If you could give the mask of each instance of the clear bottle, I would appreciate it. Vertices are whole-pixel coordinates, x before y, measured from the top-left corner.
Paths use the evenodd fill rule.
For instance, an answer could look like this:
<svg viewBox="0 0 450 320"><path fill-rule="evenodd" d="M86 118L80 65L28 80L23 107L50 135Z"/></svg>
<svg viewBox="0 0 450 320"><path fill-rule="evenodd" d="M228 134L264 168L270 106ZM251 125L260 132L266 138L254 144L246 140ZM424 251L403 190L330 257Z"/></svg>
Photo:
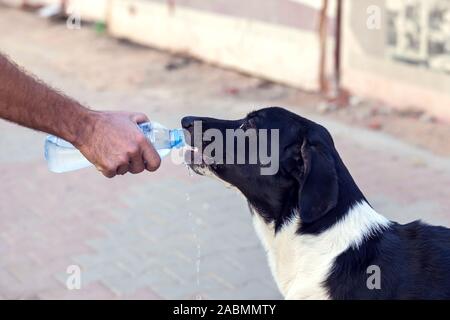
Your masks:
<svg viewBox="0 0 450 320"><path fill-rule="evenodd" d="M50 135L46 138L45 145L45 158L47 162L49 170L56 173L61 173L73 171L88 167L92 165L82 154L81 152L68 142L58 137ZM183 130L181 129L168 129L156 122L146 122L138 125L141 130L157 151L161 158L162 158L169 154L172 148L181 148L185 145Z"/></svg>

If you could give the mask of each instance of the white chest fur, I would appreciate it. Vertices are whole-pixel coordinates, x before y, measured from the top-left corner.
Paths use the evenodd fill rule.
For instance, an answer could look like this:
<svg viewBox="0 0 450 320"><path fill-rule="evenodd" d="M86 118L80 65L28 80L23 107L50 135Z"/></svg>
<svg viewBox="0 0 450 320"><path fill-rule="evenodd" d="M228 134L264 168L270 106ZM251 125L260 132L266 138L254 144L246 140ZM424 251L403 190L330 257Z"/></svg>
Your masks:
<svg viewBox="0 0 450 320"><path fill-rule="evenodd" d="M343 252L352 247L356 248L369 236L373 233L388 227L390 222L371 208L367 203L363 202L354 206L346 216L346 217L319 235L301 235L296 232L301 224L298 214L279 231L275 235L274 224L267 224L256 212L253 216L253 222L257 233L267 253L270 268L280 290L286 299L329 299L328 291L324 286L324 282L327 278L337 257Z"/></svg>

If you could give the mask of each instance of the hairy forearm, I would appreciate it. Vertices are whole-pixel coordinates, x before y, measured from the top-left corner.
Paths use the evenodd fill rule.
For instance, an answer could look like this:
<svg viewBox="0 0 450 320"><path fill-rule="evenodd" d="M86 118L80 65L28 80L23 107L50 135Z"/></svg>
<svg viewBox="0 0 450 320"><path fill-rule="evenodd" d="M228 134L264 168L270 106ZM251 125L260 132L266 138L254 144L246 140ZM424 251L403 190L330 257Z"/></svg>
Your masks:
<svg viewBox="0 0 450 320"><path fill-rule="evenodd" d="M156 170L160 164L160 158L158 154L140 130L136 124L149 121L146 115L138 113L114 112L97 112L89 110L74 100L56 91L23 71L0 53L0 117L26 127L46 132L61 137L70 142L92 163L107 177L111 177L128 172L139 173L146 169L150 171Z"/></svg>
<svg viewBox="0 0 450 320"><path fill-rule="evenodd" d="M69 98L53 89L26 73L0 53L0 118L34 129L56 135L76 144L78 137L86 132L79 132L88 128L93 118L92 116L93 112L84 107L74 100Z"/></svg>

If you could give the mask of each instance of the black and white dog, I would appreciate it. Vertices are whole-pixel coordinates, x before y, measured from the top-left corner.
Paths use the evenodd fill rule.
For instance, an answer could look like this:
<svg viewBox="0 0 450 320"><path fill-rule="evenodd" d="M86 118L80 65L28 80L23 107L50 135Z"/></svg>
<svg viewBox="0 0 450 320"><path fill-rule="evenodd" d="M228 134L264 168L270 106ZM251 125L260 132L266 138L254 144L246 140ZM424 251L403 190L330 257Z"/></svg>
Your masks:
<svg viewBox="0 0 450 320"><path fill-rule="evenodd" d="M332 137L324 127L281 108L269 108L250 113L245 119L233 121L196 117L184 117L181 125L193 135L193 123L201 120L203 132L212 128L220 130L225 135L226 129L279 129L279 171L274 175L261 175L260 164L221 164L206 162L191 165L192 169L199 174L210 174L238 188L247 199L251 210L255 228L267 252L270 267L280 291L286 299L450 299L450 230L443 227L429 226L418 221L403 225L388 220L372 208L354 181L335 148ZM379 271L379 286L368 286L369 270ZM210 142L203 142L205 146Z"/></svg>

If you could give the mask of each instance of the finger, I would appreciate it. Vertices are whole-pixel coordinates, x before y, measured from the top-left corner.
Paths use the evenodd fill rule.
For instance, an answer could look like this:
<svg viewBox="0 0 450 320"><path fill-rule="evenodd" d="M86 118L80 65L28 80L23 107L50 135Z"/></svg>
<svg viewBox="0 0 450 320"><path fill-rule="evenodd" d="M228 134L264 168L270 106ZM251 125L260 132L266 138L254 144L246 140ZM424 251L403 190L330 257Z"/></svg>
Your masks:
<svg viewBox="0 0 450 320"><path fill-rule="evenodd" d="M129 172L133 174L137 174L142 172L145 168L144 160L141 152L139 152L132 156L131 159L129 167Z"/></svg>
<svg viewBox="0 0 450 320"><path fill-rule="evenodd" d="M129 170L129 164L123 164L118 167L116 172L118 175L122 175L126 174Z"/></svg>
<svg viewBox="0 0 450 320"><path fill-rule="evenodd" d="M114 170L104 170L102 171L101 171L104 176L108 178L114 178L112 177L116 176L116 171Z"/></svg>
<svg viewBox="0 0 450 320"><path fill-rule="evenodd" d="M147 143L143 146L142 151L143 159L145 162L145 169L152 172L155 171L160 167L161 161L159 154L156 151L154 147L149 143Z"/></svg>
<svg viewBox="0 0 450 320"><path fill-rule="evenodd" d="M110 178L114 177L116 173L111 170L109 170L99 165L95 165L95 168L105 176L105 177Z"/></svg>
<svg viewBox="0 0 450 320"><path fill-rule="evenodd" d="M150 121L148 117L145 114L141 113L135 113L131 114L131 120L139 124L141 123L148 122Z"/></svg>

